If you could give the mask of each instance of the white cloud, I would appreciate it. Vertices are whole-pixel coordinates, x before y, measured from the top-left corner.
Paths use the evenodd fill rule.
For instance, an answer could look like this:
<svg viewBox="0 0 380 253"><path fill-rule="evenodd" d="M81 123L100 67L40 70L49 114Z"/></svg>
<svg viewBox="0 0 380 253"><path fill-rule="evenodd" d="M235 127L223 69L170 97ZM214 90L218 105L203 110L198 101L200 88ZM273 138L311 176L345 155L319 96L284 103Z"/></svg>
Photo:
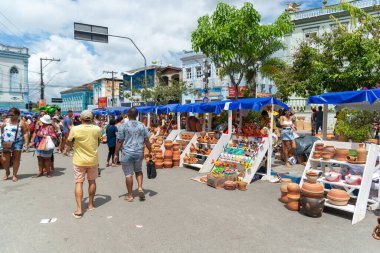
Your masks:
<svg viewBox="0 0 380 253"><path fill-rule="evenodd" d="M44 36L44 39L36 41L33 45L25 45L30 48L31 54L29 69L33 71L39 71L39 57L61 58L59 63L54 62L44 69L46 81L55 76L48 85L57 85L54 89L50 88L46 90L47 97L59 97L59 92L67 87L82 84L103 76L102 70L114 70L120 72L133 68L143 66L143 60L141 56L129 41L116 38L110 38L109 44L92 43L93 50L87 47L85 43L73 40L73 22L80 22L108 26L109 33L131 37L147 57L148 65L154 60L161 61L165 64L175 64L179 62L175 57L177 52L191 48L191 33L196 27L198 17L213 12L218 2L217 0L109 0L79 0L75 1L65 0L35 0L31 1L19 0L0 0L0 11L6 15L21 31L12 26L0 15L0 21L4 23L16 34L23 35L24 40L29 40L39 36ZM287 7L282 0L253 0L254 7L262 14L263 22L271 22ZM39 76L31 73L29 77L34 95L34 100L39 94L36 88L39 81ZM243 0L229 0L228 3L241 7ZM63 71L67 72L54 75Z"/></svg>

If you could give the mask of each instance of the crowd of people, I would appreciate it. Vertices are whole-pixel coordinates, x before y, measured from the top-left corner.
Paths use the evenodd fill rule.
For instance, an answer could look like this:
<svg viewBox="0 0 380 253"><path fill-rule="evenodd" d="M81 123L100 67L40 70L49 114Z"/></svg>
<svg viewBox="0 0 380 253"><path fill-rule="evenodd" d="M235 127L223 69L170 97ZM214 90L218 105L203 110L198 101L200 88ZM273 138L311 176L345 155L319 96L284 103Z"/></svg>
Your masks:
<svg viewBox="0 0 380 253"><path fill-rule="evenodd" d="M142 164L144 157L144 149L146 145L150 156L151 149L148 131L144 124L136 120L138 113L136 108L130 108L127 119L121 116L108 118L93 115L91 111L85 110L79 115L75 115L69 110L67 115L61 116L58 110L52 116L41 110L38 116L31 117L25 116L20 117L20 110L12 107L7 114L1 115L0 127L1 135L1 164L5 172L2 180L8 180L11 174L12 167L12 180L16 183L22 152L34 151L37 157L38 172L34 177L40 177L45 174L49 179L54 173L54 153L72 157L75 182L75 195L77 207L73 214L74 218L81 218L83 213L82 201L83 197L83 183L87 177L89 185L89 197L88 210L94 210L93 202L96 190L96 178L101 175L99 171L98 148L101 142L106 142L109 149L106 166L115 166L121 165L125 176L127 192L125 199L129 202L134 200L132 189L133 185L133 175L136 174L139 199L145 201L145 195L142 186L143 179Z"/></svg>

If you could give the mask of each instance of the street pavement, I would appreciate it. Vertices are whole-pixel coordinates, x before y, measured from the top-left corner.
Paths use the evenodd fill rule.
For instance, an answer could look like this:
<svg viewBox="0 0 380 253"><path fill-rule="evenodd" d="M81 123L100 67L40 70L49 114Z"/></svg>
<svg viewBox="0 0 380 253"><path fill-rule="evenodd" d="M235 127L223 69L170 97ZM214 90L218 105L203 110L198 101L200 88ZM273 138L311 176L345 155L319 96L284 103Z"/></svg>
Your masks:
<svg viewBox="0 0 380 253"><path fill-rule="evenodd" d="M126 192L123 174L120 168L104 168L107 147L103 144L100 148L100 160L102 175L97 181L97 194L95 198L95 210L85 212L82 219L74 219L71 213L75 210L74 185L71 158L56 154L56 171L53 178L32 178L37 172L37 161L32 152L23 154L18 182L0 181L0 201L1 205L0 222L0 253L15 252L50 252L192 252L363 252L367 253L379 252L380 241L373 240L371 234L376 222L376 216L369 211L365 220L353 226L351 224L350 215L331 211L323 214L322 218L309 218L300 213L288 211L278 200L280 193L280 185L266 182L256 182L250 185L247 192L217 190L189 179L198 175L197 171L181 168L158 171L158 177L153 180L143 179L147 197L146 202L140 202L137 198L131 204L123 199ZM41 219L57 218L56 223L40 224ZM85 189L84 197L88 196Z"/></svg>

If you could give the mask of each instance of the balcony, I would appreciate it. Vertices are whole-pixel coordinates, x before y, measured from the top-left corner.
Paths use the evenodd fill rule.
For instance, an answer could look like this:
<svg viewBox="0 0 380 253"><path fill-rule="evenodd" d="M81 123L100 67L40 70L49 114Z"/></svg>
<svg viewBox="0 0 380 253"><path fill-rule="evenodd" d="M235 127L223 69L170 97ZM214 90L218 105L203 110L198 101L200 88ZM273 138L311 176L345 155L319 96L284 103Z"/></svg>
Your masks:
<svg viewBox="0 0 380 253"><path fill-rule="evenodd" d="M301 11L294 13L291 14L291 18L293 21L310 18L326 15L328 15L336 13L343 12L342 10L334 10L330 9L316 8L318 9L313 9ZM369 8L378 5L380 5L380 0L359 0L350 2L353 6L360 8ZM332 5L328 7L334 6L338 6L336 5Z"/></svg>

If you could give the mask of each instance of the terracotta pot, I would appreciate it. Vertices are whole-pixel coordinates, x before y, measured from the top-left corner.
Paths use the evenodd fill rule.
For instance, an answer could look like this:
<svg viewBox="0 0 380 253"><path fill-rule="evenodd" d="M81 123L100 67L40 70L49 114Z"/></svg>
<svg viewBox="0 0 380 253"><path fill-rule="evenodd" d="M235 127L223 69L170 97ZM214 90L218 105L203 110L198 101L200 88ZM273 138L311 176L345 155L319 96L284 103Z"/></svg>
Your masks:
<svg viewBox="0 0 380 253"><path fill-rule="evenodd" d="M287 205L288 209L292 211L299 211L300 209L300 204L299 199L300 201L300 195L298 194L299 195L295 194L297 195L288 194L287 196L288 200Z"/></svg>
<svg viewBox="0 0 380 253"><path fill-rule="evenodd" d="M227 190L235 190L236 188L236 183L233 181L228 181L224 182L224 189Z"/></svg>
<svg viewBox="0 0 380 253"><path fill-rule="evenodd" d="M365 148L365 145L361 143L360 145L359 143L359 148L357 150L357 161L360 162L365 162L367 159L367 152Z"/></svg>
<svg viewBox="0 0 380 253"><path fill-rule="evenodd" d="M157 153L156 154L156 158L161 159L163 158L163 156L161 152Z"/></svg>
<svg viewBox="0 0 380 253"><path fill-rule="evenodd" d="M172 160L164 160L164 164L163 162L164 168L172 168L173 164Z"/></svg>
<svg viewBox="0 0 380 253"><path fill-rule="evenodd" d="M215 138L215 132L208 132L208 137L213 138Z"/></svg>
<svg viewBox="0 0 380 253"><path fill-rule="evenodd" d="M288 178L282 178L280 182L281 182L281 187L285 187L285 188L287 192L287 185L292 182L292 180Z"/></svg>
<svg viewBox="0 0 380 253"><path fill-rule="evenodd" d="M348 149L336 148L335 159L339 161L346 161L348 154L349 150Z"/></svg>
<svg viewBox="0 0 380 253"><path fill-rule="evenodd" d="M299 194L300 190L300 188L298 184L294 183L289 183L287 186L288 194L295 195Z"/></svg>
<svg viewBox="0 0 380 253"><path fill-rule="evenodd" d="M280 188L280 191L286 193L288 193L287 186L287 184L282 184Z"/></svg>
<svg viewBox="0 0 380 253"><path fill-rule="evenodd" d="M176 151L172 151L173 158L177 156L180 156L180 151L178 150L174 150Z"/></svg>
<svg viewBox="0 0 380 253"><path fill-rule="evenodd" d="M372 233L374 239L380 240L380 217L378 217L378 225L374 228L373 233L373 235Z"/></svg>
<svg viewBox="0 0 380 253"><path fill-rule="evenodd" d="M324 193L324 188L322 184L318 183L312 183L304 182L301 189L301 194L303 197L314 198L322 198Z"/></svg>
<svg viewBox="0 0 380 253"><path fill-rule="evenodd" d="M331 159L331 155L327 154L323 154L322 157L323 160L327 160L326 161Z"/></svg>
<svg viewBox="0 0 380 253"><path fill-rule="evenodd" d="M279 202L286 203L288 202L287 192L281 192L281 196L279 200L281 201Z"/></svg>
<svg viewBox="0 0 380 253"><path fill-rule="evenodd" d="M316 143L315 146L315 150L318 151L323 151L324 147L324 144L322 143Z"/></svg>
<svg viewBox="0 0 380 253"><path fill-rule="evenodd" d="M171 150L173 146L173 142L169 140L166 140L164 143L165 150L166 149L170 149Z"/></svg>
<svg viewBox="0 0 380 253"><path fill-rule="evenodd" d="M347 205L349 200L350 200L350 196L349 195L346 191L338 189L333 189L331 190L330 190L327 196L329 203L339 206L343 206Z"/></svg>
<svg viewBox="0 0 380 253"><path fill-rule="evenodd" d="M200 135L201 137L205 137L206 136L206 132L202 131L201 133L200 131Z"/></svg>
<svg viewBox="0 0 380 253"><path fill-rule="evenodd" d="M247 190L247 183L243 181L237 181L236 184L237 182L237 186L238 190L245 191Z"/></svg>
<svg viewBox="0 0 380 253"><path fill-rule="evenodd" d="M317 180L319 177L319 173L318 173L314 171L309 171L306 173L307 181L308 183L312 183L312 184L317 182Z"/></svg>
<svg viewBox="0 0 380 253"><path fill-rule="evenodd" d="M335 147L333 146L325 146L323 150L325 152L331 153L335 154Z"/></svg>
<svg viewBox="0 0 380 253"><path fill-rule="evenodd" d="M336 137L332 134L327 134L326 137L327 140L332 140Z"/></svg>
<svg viewBox="0 0 380 253"><path fill-rule="evenodd" d="M163 162L156 161L155 164L155 168L158 169L162 169L163 167Z"/></svg>
<svg viewBox="0 0 380 253"><path fill-rule="evenodd" d="M305 215L312 217L321 217L323 211L325 200L324 198L313 198L301 197L300 202L302 206L303 212L304 210Z"/></svg>
<svg viewBox="0 0 380 253"><path fill-rule="evenodd" d="M312 155L313 160L314 159L318 159L321 158L322 152L320 151L314 151Z"/></svg>
<svg viewBox="0 0 380 253"><path fill-rule="evenodd" d="M178 151L180 146L180 144L176 142L174 142L173 145L172 150L174 151Z"/></svg>
<svg viewBox="0 0 380 253"><path fill-rule="evenodd" d="M374 144L378 145L379 143L378 139L368 139L367 141L373 144Z"/></svg>

